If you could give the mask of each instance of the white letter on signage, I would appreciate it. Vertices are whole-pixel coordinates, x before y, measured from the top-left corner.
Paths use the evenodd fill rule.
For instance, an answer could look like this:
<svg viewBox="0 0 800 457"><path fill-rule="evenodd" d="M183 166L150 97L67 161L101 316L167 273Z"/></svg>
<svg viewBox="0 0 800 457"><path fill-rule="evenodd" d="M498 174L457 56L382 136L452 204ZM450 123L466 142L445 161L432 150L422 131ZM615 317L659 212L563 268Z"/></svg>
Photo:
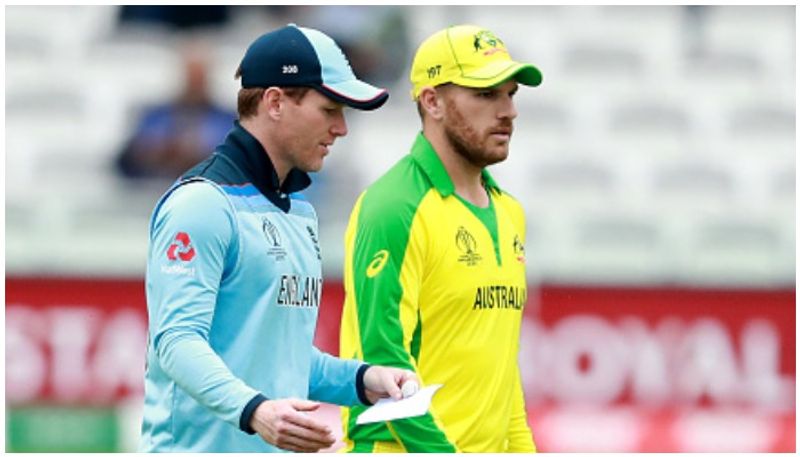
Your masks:
<svg viewBox="0 0 800 457"><path fill-rule="evenodd" d="M98 312L87 308L52 308L49 314L51 326L50 325L49 341L52 352L52 384L56 398L65 401L72 401L80 398L89 392L88 383L89 379L87 361L95 322L98 318Z"/></svg>
<svg viewBox="0 0 800 457"><path fill-rule="evenodd" d="M96 394L99 398L110 399L119 388L124 388L133 393L141 393L146 347L146 330L142 315L130 310L124 310L115 314L104 325L99 337L96 355L93 366L94 377L97 388Z"/></svg>
<svg viewBox="0 0 800 457"><path fill-rule="evenodd" d="M556 326L553 332L553 347L555 355L553 359L554 395L562 401L601 404L606 404L614 400L623 391L627 369L628 352L618 331L607 323L604 319L588 315L574 315L561 320ZM581 359L588 360L588 367L584 370L580 365Z"/></svg>
<svg viewBox="0 0 800 457"><path fill-rule="evenodd" d="M47 365L42 349L41 338L43 333L41 315L32 309L23 306L9 305L6 310L6 363L5 367L6 395L6 402L13 405L37 399L45 383Z"/></svg>

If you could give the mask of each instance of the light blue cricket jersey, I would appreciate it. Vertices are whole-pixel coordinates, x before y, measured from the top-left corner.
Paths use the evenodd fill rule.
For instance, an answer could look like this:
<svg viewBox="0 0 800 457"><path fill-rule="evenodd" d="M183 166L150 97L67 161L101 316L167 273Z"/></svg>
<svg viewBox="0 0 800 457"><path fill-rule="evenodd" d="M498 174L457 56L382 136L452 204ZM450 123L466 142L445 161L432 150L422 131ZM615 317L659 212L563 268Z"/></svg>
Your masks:
<svg viewBox="0 0 800 457"><path fill-rule="evenodd" d="M291 171L281 187L271 163L261 144L237 123L214 155L190 171L161 198L152 215L146 281L149 327L142 434L138 451L217 452L267 452L280 451L252 433L248 423L254 409L265 397L271 399L293 398L317 400L347 406L365 402L361 378L365 369L360 361L342 360L320 352L312 345L322 289L321 258L318 243L318 225L315 210L296 191L308 186L310 178L298 170Z"/></svg>

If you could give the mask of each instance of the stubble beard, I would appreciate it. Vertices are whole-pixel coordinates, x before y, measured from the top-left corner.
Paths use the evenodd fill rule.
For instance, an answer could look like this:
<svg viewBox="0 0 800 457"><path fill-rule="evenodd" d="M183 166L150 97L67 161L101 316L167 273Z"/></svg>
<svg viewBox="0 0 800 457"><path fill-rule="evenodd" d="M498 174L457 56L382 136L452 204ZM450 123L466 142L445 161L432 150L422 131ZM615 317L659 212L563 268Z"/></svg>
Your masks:
<svg viewBox="0 0 800 457"><path fill-rule="evenodd" d="M446 108L448 117L453 121L444 125L444 133L453 150L468 162L474 166L481 169L507 159L508 151L500 156L491 154L487 149L485 143L481 141L481 136L473 127L468 124L462 112L452 105L448 104Z"/></svg>

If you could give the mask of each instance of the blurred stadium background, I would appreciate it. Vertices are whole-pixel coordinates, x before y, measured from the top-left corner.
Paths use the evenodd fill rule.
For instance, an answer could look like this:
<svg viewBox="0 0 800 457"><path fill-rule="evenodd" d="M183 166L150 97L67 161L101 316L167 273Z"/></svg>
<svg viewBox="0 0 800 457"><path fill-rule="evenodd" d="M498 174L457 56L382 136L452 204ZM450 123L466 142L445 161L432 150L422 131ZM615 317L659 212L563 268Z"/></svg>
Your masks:
<svg viewBox="0 0 800 457"><path fill-rule="evenodd" d="M335 146L309 195L319 210L326 285L316 341L322 348L337 352L344 226L358 193L406 152L419 126L406 77L414 49L424 37L449 24L473 22L494 30L505 40L514 58L535 62L546 75L542 87L518 94L519 117L509 160L492 168L500 183L523 202L528 216L529 301L525 313L520 358L530 420L540 450L555 452L759 452L795 452L795 348L796 14L794 6L712 6L586 7L582 6L224 7L205 25L189 27L122 20L119 6L5 6L5 17L6 451L132 451L139 435L146 324L143 284L149 212L169 181L124 179L116 172L113 162L144 106L171 99L181 86L180 43L191 36L212 45L211 90L215 102L234 110L237 85L232 76L247 45L258 35L288 22L320 28L362 52L355 72L389 86L393 97L377 114L349 113L350 134ZM335 424L338 410L330 406L319 414ZM191 6L177 13L192 16Z"/></svg>

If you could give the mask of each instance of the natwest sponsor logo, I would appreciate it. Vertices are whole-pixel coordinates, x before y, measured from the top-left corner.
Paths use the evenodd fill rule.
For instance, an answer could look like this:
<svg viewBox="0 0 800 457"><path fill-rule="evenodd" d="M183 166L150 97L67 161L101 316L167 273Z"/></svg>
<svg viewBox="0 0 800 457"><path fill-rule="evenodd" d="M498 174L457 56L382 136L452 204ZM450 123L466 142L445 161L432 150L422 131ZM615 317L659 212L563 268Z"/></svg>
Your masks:
<svg viewBox="0 0 800 457"><path fill-rule="evenodd" d="M174 261L178 259L185 262L191 261L195 257L196 251L191 245L191 240L189 235L185 232L178 232L176 235L173 243L169 247L167 251L167 257L170 261Z"/></svg>

